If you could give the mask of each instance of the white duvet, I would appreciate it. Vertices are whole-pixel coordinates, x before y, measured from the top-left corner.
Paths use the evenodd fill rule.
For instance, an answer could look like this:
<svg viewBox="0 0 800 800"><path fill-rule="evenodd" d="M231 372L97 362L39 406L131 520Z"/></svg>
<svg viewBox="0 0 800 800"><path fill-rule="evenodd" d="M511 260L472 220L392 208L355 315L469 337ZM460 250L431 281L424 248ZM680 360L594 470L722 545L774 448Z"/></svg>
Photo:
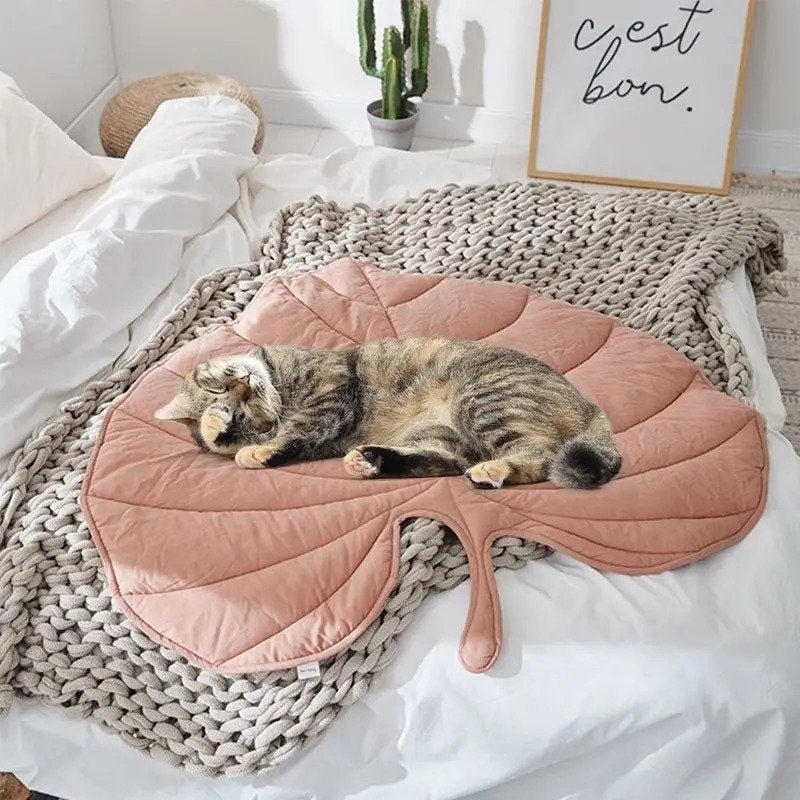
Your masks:
<svg viewBox="0 0 800 800"><path fill-rule="evenodd" d="M784 438L769 433L771 476L766 510L753 532L739 545L699 564L653 577L630 577L601 573L561 554L497 576L504 609L505 647L489 675L467 674L457 661L458 640L468 604L468 585L426 600L400 643L398 657L359 703L346 711L312 748L288 765L263 778L226 781L196 778L148 759L90 721L68 719L63 711L18 701L0 725L0 769L12 770L34 788L76 800L212 800L296 800L470 798L512 799L702 800L800 797L800 461ZM21 338L45 358L45 331L64 331L57 359L74 364L87 378L143 338L197 274L246 258L276 207L316 192L341 201L389 202L445 182L486 182L490 170L421 154L348 150L322 160L288 156L252 167L244 129L251 121L232 101L214 101L201 113L188 102L172 104L170 126L181 133L137 140L139 164L132 158L68 249L59 243L28 257L24 279L15 278L17 308L24 311L28 297L37 317L21 315ZM779 426L782 412L754 317L753 302L741 275L721 287L718 299L744 339L756 368L759 407ZM48 380L35 409L46 416L71 388ZM80 236L110 221L117 232L81 257ZM38 299L53 277L58 304ZM20 419L10 439L22 439L31 426ZM85 266L92 251L106 269ZM136 189L117 194L127 174ZM210 110L212 142L202 139ZM15 399L3 383L2 404ZM185 149L195 152L178 168ZM69 332L76 322L86 336Z"/></svg>
<svg viewBox="0 0 800 800"><path fill-rule="evenodd" d="M0 421L0 458L8 455L38 425L51 415L57 404L103 370L129 347L131 327L178 275L204 262L193 256L207 231L216 239L218 223L240 196L239 177L256 162L250 149L257 120L238 111L241 105L227 98L197 98L188 103L165 102L135 142L108 189L73 231L24 257L0 279ZM249 260L249 248L243 239L242 261ZM170 310L172 303L161 308L153 321Z"/></svg>

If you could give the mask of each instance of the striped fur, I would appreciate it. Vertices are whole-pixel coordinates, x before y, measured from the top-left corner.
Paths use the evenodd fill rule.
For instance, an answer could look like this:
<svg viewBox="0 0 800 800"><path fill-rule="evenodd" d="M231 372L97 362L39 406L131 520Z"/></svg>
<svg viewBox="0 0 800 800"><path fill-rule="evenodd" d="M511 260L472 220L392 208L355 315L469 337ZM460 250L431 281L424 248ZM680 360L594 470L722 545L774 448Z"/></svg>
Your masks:
<svg viewBox="0 0 800 800"><path fill-rule="evenodd" d="M464 473L480 489L547 480L572 488L595 488L615 478L622 462L606 416L562 376L543 363L516 351L477 342L436 339L406 339L379 342L342 350L322 350L282 346L258 347L246 355L223 357L199 364L186 379L182 392L156 414L161 419L184 419L201 448L234 457L240 466L250 468L342 456L348 473L361 478L451 475Z"/></svg>

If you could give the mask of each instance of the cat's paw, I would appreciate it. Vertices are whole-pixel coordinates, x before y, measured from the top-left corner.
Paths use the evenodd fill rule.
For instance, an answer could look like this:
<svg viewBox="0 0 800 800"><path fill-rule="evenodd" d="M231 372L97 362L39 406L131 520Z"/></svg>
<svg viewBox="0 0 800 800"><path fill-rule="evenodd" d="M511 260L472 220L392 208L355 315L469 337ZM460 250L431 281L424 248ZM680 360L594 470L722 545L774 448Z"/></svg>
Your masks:
<svg viewBox="0 0 800 800"><path fill-rule="evenodd" d="M251 445L240 448L235 455L235 462L239 467L247 469L260 469L268 466L270 459L277 453L276 448L270 445L262 444L264 445Z"/></svg>
<svg viewBox="0 0 800 800"><path fill-rule="evenodd" d="M204 411L200 419L200 432L203 439L208 442L212 443L222 434L228 429L233 417L233 412L225 403L213 403Z"/></svg>
<svg viewBox="0 0 800 800"><path fill-rule="evenodd" d="M496 459L475 464L466 471L466 476L474 487L480 489L495 489L501 487L510 474L510 469L506 462L501 459Z"/></svg>
<svg viewBox="0 0 800 800"><path fill-rule="evenodd" d="M380 472L380 456L373 450L368 447L362 447L350 451L344 456L343 460L345 469L348 474L354 477L365 478L375 477Z"/></svg>

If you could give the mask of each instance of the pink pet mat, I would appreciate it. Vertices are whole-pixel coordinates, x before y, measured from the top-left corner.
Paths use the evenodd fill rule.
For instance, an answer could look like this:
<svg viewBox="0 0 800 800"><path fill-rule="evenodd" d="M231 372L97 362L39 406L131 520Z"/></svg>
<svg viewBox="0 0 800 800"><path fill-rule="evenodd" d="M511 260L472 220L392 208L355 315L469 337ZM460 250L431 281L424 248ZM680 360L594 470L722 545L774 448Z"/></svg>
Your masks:
<svg viewBox="0 0 800 800"><path fill-rule="evenodd" d="M741 539L756 523L766 498L767 462L761 423L755 412L715 390L693 364L665 344L601 315L544 298L521 286L420 275L400 275L345 260L314 274L269 280L233 326L223 326L183 347L145 374L107 415L83 486L82 503L118 603L143 631L199 665L225 673L272 670L324 658L341 650L376 617L396 581L401 521L418 516L436 518L454 530L467 550L471 575L471 602L459 652L469 670L486 671L498 656L501 640L499 603L488 551L493 540L507 533L542 542L601 569L632 574L659 572L703 558ZM238 469L230 459L199 452L183 424L155 421L153 412L179 392L183 376L199 361L220 354L247 350L254 343L289 343L331 348L409 335L480 339L527 352L567 374L585 395L608 412L625 462L620 478L593 493L562 489L546 484L479 492L461 477L363 481L347 477L339 459L254 471Z"/></svg>

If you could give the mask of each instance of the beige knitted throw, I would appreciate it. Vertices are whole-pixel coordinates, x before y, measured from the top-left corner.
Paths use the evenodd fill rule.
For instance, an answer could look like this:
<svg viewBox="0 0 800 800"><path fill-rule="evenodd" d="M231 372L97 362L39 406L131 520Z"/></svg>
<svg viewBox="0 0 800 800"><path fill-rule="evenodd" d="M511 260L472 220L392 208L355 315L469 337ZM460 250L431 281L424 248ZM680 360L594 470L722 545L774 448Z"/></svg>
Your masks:
<svg viewBox="0 0 800 800"><path fill-rule="evenodd" d="M9 705L13 694L37 698L102 722L133 746L198 774L233 776L267 771L290 757L368 690L372 677L388 664L414 610L429 592L450 588L468 576L464 552L439 524L419 519L405 526L398 584L380 617L346 650L323 665L320 679L297 681L294 671L230 678L199 669L140 633L112 605L100 561L77 502L81 483L102 414L147 367L208 327L233 321L274 270L314 270L341 256L352 256L388 269L512 281L532 286L549 296L608 313L669 343L699 365L719 388L746 401L752 378L739 342L709 298L709 287L742 262L759 296L772 287L771 273L782 268L782 238L773 220L726 199L654 192L598 196L544 184L510 184L486 187L446 187L381 210L358 205L346 210L315 197L279 212L266 238L261 263L224 268L199 281L143 348L112 373L69 402L15 454L0 492L0 709ZM545 552L540 546L505 537L493 546L494 566L517 567Z"/></svg>

